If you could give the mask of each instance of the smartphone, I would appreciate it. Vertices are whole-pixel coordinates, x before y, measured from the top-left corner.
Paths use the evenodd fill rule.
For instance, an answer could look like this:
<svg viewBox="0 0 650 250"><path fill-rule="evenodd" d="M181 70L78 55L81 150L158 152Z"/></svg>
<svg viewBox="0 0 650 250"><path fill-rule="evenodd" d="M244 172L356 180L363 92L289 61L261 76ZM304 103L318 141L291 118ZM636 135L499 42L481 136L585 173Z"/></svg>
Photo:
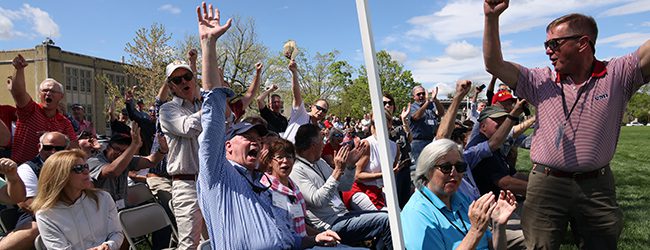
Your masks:
<svg viewBox="0 0 650 250"><path fill-rule="evenodd" d="M485 89L486 85L485 84L481 84L483 85L479 86L479 91L481 91Z"/></svg>

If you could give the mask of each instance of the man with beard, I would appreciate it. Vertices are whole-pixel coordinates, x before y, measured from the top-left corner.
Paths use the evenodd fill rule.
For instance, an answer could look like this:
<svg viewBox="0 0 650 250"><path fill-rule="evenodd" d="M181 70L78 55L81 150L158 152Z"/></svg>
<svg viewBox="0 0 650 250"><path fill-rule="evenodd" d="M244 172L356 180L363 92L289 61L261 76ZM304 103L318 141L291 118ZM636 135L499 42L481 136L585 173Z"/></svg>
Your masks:
<svg viewBox="0 0 650 250"><path fill-rule="evenodd" d="M31 159L38 154L38 148L39 138L44 132L53 131L57 131L68 136L71 141L71 147L78 148L77 137L69 120L58 111L59 102L63 101L64 95L64 90L62 85L54 79L50 78L45 79L39 86L39 95L40 103L36 103L26 91L25 82L25 68L28 64L20 53L13 59L12 63L15 69L12 79L8 81L8 87L16 104L18 118L12 148L12 158L18 165Z"/></svg>

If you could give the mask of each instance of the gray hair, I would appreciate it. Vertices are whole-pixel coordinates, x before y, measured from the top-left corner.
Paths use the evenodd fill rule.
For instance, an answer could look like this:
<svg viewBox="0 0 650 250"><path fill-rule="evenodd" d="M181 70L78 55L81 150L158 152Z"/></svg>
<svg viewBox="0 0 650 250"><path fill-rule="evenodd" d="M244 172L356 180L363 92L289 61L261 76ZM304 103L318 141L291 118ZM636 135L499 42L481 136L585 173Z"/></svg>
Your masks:
<svg viewBox="0 0 650 250"><path fill-rule="evenodd" d="M455 149L462 157L462 153L460 149L458 144L451 140L447 139L438 139L428 144L422 151L418 158L416 163L415 176L415 182L416 188L426 185L429 181L428 175L431 170L435 167L437 161L445 155Z"/></svg>
<svg viewBox="0 0 650 250"><path fill-rule="evenodd" d="M45 78L47 79L43 80L39 86L39 90L43 88L41 87L46 83L50 82L53 83L58 86L59 89L62 94L65 94L64 90L63 85L54 79L52 78Z"/></svg>
<svg viewBox="0 0 650 250"><path fill-rule="evenodd" d="M412 95L415 95L415 91L418 89L422 89L426 91L426 90L423 86L419 85L417 86L416 86L412 88Z"/></svg>
<svg viewBox="0 0 650 250"><path fill-rule="evenodd" d="M49 131L51 132L47 132L43 133L39 139L39 142L42 146L45 139L46 138L51 135L52 137L57 136L63 136L65 141L65 147L67 148L70 144L70 140L68 136L62 133L55 131Z"/></svg>

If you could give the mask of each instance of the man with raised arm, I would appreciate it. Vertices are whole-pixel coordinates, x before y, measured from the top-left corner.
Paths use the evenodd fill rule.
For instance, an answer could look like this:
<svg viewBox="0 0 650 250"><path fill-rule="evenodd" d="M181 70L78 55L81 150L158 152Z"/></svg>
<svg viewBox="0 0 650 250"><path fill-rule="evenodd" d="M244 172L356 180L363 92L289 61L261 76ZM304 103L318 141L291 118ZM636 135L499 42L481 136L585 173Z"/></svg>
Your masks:
<svg viewBox="0 0 650 250"><path fill-rule="evenodd" d="M439 123L439 119L444 115L444 107L437 98L438 88L431 89L433 91L427 91L423 86L417 86L412 89L413 99L414 101L411 105L411 111L409 115L410 120L409 124L413 139L411 143L411 160L414 165L411 166L411 172L413 173L415 169L415 165L420 154L424 147L434 140Z"/></svg>
<svg viewBox="0 0 650 250"><path fill-rule="evenodd" d="M554 20L547 26L544 47L554 70L547 67L530 69L503 59L499 35L499 17L509 5L509 0L484 0L485 23L483 51L487 71L509 85L518 95L537 107L537 118L540 126L536 129L531 149L533 168L530 175L522 221L528 249L557 249L565 233L567 224L570 223L578 246L584 249L615 249L623 226L622 213L617 203L613 176L609 165L615 151L619 136L622 116L629 99L642 85L650 80L650 40L646 41L633 53L606 61L600 61L595 58L595 45L597 37L597 26L594 18L580 14L569 14Z"/></svg>
<svg viewBox="0 0 650 250"><path fill-rule="evenodd" d="M295 136L300 126L309 123L319 125L318 123L322 121L327 114L329 107L329 103L324 99L318 99L311 105L311 109L309 113L306 111L302 97L299 83L298 74L299 74L297 65L295 61L291 59L289 66L292 76L292 90L294 98L293 101L291 115L286 130L281 136L295 144Z"/></svg>
<svg viewBox="0 0 650 250"><path fill-rule="evenodd" d="M12 63L15 69L14 74L7 86L15 102L17 110L16 114L18 118L12 146L12 160L19 164L32 159L38 152L38 146L39 138L43 132L54 131L60 132L66 135L70 138L72 147L78 147L77 141L77 137L69 120L58 111L59 102L63 101L64 97L64 90L62 84L51 78L44 79L39 86L39 96L40 102L36 103L31 97L26 90L25 81L25 69L28 65L23 56L19 54L13 59Z"/></svg>
<svg viewBox="0 0 650 250"><path fill-rule="evenodd" d="M202 107L201 123L203 130L199 137L199 175L197 187L201 209L209 232L212 249L282 249L311 247L316 244L324 245L335 244L340 239L336 233L328 230L315 236L300 237L292 228L293 221L285 209L274 206L269 189L259 182L264 173L257 169L261 150L260 137L268 132L265 127L244 122L232 125L227 134L225 124L226 100L234 94L230 89L223 88L223 78L218 77L216 43L218 38L225 33L231 25L232 19L228 20L225 25L221 25L219 11L203 3L202 7L197 7L199 35L203 56L203 71L202 88L207 91Z"/></svg>
<svg viewBox="0 0 650 250"><path fill-rule="evenodd" d="M261 117L265 119L268 123L268 129L277 133L281 133L285 131L288 125L288 121L286 117L282 115L283 102L281 97L277 94L271 94L270 100L268 106L267 106L265 102L270 93L275 91L279 88L274 83L270 88L261 93L257 98L258 107Z"/></svg>

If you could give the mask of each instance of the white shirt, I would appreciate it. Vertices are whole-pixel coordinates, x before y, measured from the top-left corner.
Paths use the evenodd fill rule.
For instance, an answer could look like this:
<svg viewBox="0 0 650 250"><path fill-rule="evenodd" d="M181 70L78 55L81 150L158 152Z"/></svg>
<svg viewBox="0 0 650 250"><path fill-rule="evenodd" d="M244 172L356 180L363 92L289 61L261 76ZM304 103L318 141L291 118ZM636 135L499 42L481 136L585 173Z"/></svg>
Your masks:
<svg viewBox="0 0 650 250"><path fill-rule="evenodd" d="M363 171L369 173L381 173L382 171L380 163L380 157L379 146L376 136L372 135L363 140L368 142L370 154L368 163L364 166ZM397 152L397 146L395 142L389 141L389 159L395 159ZM379 187L383 187L383 178L376 178L378 179L362 181L365 185L373 185Z"/></svg>
<svg viewBox="0 0 650 250"><path fill-rule="evenodd" d="M17 168L17 172L19 176L23 182L26 190L26 197L35 197L37 192L38 177L36 175L31 167L27 164L23 163Z"/></svg>
<svg viewBox="0 0 650 250"><path fill-rule="evenodd" d="M307 112L302 102L298 107L292 107L291 117L290 117L287 128L284 133L281 134L282 138L286 139L295 144L295 136L299 127L310 122L310 116Z"/></svg>

